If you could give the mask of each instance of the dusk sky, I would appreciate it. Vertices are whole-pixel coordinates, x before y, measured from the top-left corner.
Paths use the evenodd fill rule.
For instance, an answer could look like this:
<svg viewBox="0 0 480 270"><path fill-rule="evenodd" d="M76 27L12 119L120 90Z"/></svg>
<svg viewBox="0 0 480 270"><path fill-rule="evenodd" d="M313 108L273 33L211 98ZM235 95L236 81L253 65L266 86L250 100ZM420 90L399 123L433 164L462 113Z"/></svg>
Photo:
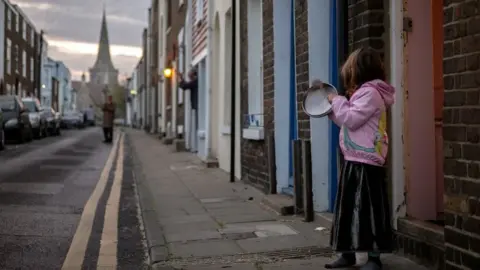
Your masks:
<svg viewBox="0 0 480 270"><path fill-rule="evenodd" d="M38 31L43 28L49 44L49 56L56 60L63 61L69 68L74 79L80 79L82 72L86 72L94 63L97 52L97 45L99 38L103 5L106 6L110 46L113 62L120 73L121 78L130 73L141 55L141 36L142 30L147 24L147 10L151 0L31 0L9 0L14 4L18 4L34 24Z"/></svg>

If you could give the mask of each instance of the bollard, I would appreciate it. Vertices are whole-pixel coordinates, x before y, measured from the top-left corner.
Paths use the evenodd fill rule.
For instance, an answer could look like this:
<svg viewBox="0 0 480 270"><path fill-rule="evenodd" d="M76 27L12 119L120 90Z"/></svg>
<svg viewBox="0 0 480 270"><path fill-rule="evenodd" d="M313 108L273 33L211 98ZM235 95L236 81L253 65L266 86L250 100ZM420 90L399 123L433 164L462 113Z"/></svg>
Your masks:
<svg viewBox="0 0 480 270"><path fill-rule="evenodd" d="M302 140L302 155L303 163L302 170L303 174L304 200L304 222L311 222L314 220L313 197L313 191L312 174L311 151L311 142L308 140Z"/></svg>
<svg viewBox="0 0 480 270"><path fill-rule="evenodd" d="M270 132L267 138L268 164L269 185L269 190L270 194L276 194L277 192L276 168L275 153L275 146L274 133Z"/></svg>
<svg viewBox="0 0 480 270"><path fill-rule="evenodd" d="M292 140L293 167L294 191L294 203L295 211L294 209L296 215L302 214L304 211L303 192L302 169L302 140Z"/></svg>

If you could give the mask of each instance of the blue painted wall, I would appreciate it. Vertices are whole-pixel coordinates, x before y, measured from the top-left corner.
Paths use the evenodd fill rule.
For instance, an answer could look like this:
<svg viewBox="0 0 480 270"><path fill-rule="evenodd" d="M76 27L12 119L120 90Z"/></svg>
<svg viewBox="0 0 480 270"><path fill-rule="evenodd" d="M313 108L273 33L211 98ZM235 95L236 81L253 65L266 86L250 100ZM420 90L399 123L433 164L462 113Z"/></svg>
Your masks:
<svg viewBox="0 0 480 270"><path fill-rule="evenodd" d="M330 42L331 6L331 0L308 0L308 10L309 48L309 70L310 82L314 79L319 79L323 81L330 82L331 78L330 52L331 46ZM314 197L314 211L321 212L329 211L330 207L330 164L331 155L330 146L331 128L329 119L325 117L323 118L312 118L310 122L311 132L312 162L313 193Z"/></svg>
<svg viewBox="0 0 480 270"><path fill-rule="evenodd" d="M274 69L275 73L274 80L275 89L274 100L274 104L275 108L285 108L285 105L291 103L291 66L292 48L291 44L292 6L290 1L273 1L274 49ZM290 110L275 109L274 114L275 127L274 136L275 136L276 164L277 192L280 193L289 187L290 163L289 161L290 157L291 117Z"/></svg>

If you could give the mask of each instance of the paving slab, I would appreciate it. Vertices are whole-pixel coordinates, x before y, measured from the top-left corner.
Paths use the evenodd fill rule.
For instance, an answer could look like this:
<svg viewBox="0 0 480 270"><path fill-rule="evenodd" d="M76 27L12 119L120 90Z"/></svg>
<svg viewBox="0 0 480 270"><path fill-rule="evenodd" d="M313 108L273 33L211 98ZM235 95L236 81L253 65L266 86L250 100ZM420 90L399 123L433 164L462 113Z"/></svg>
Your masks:
<svg viewBox="0 0 480 270"><path fill-rule="evenodd" d="M251 253L267 252L272 251L289 249L297 247L302 247L317 246L321 244L314 240L307 237L303 235L283 235L285 236L268 237L256 238L237 240L237 244L246 252Z"/></svg>
<svg viewBox="0 0 480 270"><path fill-rule="evenodd" d="M222 238L222 234L220 232L216 231L208 231L184 230L186 231L175 233L165 233L165 238L169 243L176 242L185 242L194 241L205 240L220 239Z"/></svg>
<svg viewBox="0 0 480 270"><path fill-rule="evenodd" d="M218 256L236 254L242 253L244 251L232 240L215 240L211 241L198 241L183 243L169 243L169 250L173 257L179 257L183 258L190 257Z"/></svg>
<svg viewBox="0 0 480 270"><path fill-rule="evenodd" d="M191 266L181 269L190 270L226 270L224 269L231 270L258 270L259 268L252 264L233 264L235 265L229 264L223 264L221 265L216 265L202 266L194 265L196 266Z"/></svg>

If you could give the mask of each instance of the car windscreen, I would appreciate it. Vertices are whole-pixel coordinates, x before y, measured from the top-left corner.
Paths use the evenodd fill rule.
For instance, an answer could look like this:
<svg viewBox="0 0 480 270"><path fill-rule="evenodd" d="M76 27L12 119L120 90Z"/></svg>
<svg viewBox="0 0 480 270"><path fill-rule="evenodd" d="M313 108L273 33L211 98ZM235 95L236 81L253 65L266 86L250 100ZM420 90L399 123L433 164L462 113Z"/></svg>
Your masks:
<svg viewBox="0 0 480 270"><path fill-rule="evenodd" d="M35 101L23 101L24 105L27 107L30 112L35 112L37 111L36 106L36 105Z"/></svg>
<svg viewBox="0 0 480 270"><path fill-rule="evenodd" d="M4 111L11 111L15 110L15 99L11 98L0 98L0 108Z"/></svg>

